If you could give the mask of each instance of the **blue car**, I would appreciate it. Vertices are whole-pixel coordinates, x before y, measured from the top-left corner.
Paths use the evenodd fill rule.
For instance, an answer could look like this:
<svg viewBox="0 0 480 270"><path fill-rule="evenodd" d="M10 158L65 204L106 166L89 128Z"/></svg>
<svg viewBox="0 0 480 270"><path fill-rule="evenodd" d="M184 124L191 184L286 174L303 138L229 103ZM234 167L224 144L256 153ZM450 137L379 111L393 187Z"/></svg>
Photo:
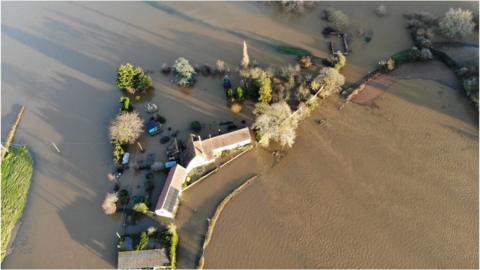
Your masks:
<svg viewBox="0 0 480 270"><path fill-rule="evenodd" d="M147 131L150 136L153 136L161 132L160 127L154 120L150 120L147 125Z"/></svg>

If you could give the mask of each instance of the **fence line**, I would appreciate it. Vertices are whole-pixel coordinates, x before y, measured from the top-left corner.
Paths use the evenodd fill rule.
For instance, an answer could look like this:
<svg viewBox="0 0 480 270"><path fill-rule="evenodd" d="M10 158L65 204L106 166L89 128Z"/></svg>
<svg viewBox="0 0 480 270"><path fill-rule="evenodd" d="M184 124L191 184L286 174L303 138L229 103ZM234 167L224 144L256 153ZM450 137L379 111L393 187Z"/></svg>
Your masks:
<svg viewBox="0 0 480 270"><path fill-rule="evenodd" d="M225 197L218 205L213 216L209 221L209 225L206 233L204 243L202 249L202 253L198 263L197 269L203 269L205 262L205 252L207 247L210 242L217 221L226 205L237 195L242 191L258 177L258 175L254 175L248 179L242 184Z"/></svg>

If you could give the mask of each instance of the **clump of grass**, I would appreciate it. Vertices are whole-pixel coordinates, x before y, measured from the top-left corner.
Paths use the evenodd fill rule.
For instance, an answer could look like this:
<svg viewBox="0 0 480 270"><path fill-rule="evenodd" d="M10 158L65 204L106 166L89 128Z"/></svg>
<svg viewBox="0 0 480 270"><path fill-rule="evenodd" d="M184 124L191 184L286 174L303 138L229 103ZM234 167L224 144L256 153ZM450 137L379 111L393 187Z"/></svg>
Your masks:
<svg viewBox="0 0 480 270"><path fill-rule="evenodd" d="M17 222L21 217L26 201L33 171L33 161L28 149L25 147L20 148L10 148L10 151L1 164L1 171L2 175L1 180L1 235L1 260L3 260L6 254L6 249L11 238L11 234Z"/></svg>

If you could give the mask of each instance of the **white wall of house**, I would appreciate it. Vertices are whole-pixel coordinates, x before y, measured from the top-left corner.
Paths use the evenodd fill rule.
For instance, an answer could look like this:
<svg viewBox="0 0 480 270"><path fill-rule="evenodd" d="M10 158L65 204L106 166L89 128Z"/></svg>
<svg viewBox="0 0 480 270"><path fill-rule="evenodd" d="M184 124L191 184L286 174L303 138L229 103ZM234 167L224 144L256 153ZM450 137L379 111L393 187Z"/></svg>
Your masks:
<svg viewBox="0 0 480 270"><path fill-rule="evenodd" d="M196 156L191 160L186 168L186 171L189 172L193 169L197 167L205 165L214 161L215 160L207 160L203 155L199 155L197 156Z"/></svg>

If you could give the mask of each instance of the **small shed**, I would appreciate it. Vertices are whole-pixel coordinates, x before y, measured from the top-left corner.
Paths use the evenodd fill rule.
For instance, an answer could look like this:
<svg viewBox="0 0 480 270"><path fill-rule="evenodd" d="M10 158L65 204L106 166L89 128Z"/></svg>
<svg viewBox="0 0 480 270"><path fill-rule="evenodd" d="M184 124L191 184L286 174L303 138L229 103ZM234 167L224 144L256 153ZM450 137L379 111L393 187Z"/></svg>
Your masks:
<svg viewBox="0 0 480 270"><path fill-rule="evenodd" d="M123 251L118 253L118 262L117 269L153 269L166 268L169 264L169 260L166 255L165 249L153 249L151 250L129 251Z"/></svg>

